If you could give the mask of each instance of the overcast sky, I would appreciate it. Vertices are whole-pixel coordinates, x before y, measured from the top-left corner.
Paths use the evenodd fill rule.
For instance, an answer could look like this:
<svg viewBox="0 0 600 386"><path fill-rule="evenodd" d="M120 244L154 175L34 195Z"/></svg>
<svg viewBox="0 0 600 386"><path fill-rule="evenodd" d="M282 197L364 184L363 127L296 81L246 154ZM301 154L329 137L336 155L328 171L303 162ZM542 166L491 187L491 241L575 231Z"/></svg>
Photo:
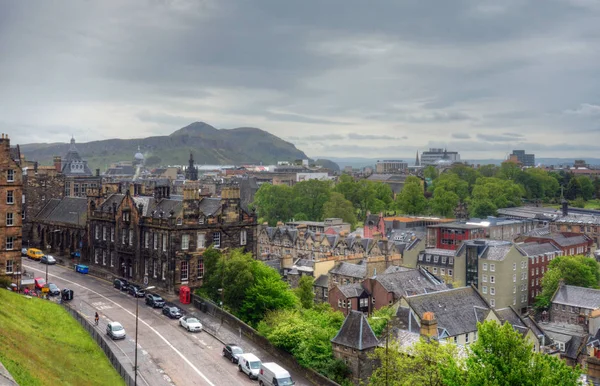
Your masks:
<svg viewBox="0 0 600 386"><path fill-rule="evenodd" d="M256 126L290 141L310 156L395 157L413 159L416 151L438 146L460 151L463 158L501 158L515 148L551 157L597 157L600 140L600 0L435 0L301 0L256 0L40 1L0 0L0 129L10 134L12 143L67 142L72 133L79 142L111 138L137 138L167 134L194 121L204 121L218 128Z"/></svg>

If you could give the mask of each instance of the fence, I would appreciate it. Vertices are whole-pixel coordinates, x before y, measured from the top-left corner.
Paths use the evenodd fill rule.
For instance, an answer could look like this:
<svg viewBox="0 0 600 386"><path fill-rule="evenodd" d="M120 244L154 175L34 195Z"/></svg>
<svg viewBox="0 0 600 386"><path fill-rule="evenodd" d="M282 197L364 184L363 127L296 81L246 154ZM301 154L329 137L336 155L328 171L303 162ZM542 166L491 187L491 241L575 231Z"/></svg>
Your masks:
<svg viewBox="0 0 600 386"><path fill-rule="evenodd" d="M127 386L131 386L134 385L134 379L130 372L134 370L122 365L119 360L118 356L114 352L106 340L102 331L97 328L78 312L67 303L62 303L63 307L68 311L75 320L77 320L96 342L104 352L106 356L124 381Z"/></svg>
<svg viewBox="0 0 600 386"><path fill-rule="evenodd" d="M274 346L264 337L251 327L231 314L225 311L210 300L201 297L196 295L192 295L192 302L195 307L204 313L208 313L222 320L224 325L226 324L235 330L239 330L246 337L254 343L277 358L282 364L291 369L300 373L315 385L330 386L339 386L339 384L333 381L311 369L306 368L301 366L292 355Z"/></svg>

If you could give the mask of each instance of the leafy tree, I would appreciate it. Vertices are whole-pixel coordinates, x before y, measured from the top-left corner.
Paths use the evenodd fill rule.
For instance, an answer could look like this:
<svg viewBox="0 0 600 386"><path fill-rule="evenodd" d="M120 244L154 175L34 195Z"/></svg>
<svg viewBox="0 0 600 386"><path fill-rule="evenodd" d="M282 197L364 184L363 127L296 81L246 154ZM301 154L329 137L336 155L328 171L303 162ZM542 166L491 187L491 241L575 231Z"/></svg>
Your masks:
<svg viewBox="0 0 600 386"><path fill-rule="evenodd" d="M382 365L375 369L369 380L369 385L377 385L410 386L414 385L431 386L441 386L445 385L441 368L448 367L453 357L457 355L457 349L455 345L421 339L412 346L406 349L400 348L396 342L388 342L388 349L382 346L375 349L374 356Z"/></svg>
<svg viewBox="0 0 600 386"><path fill-rule="evenodd" d="M386 306L374 311L368 319L369 324L377 337L381 337L381 336L385 331L388 322L392 320L395 316L395 312L394 307Z"/></svg>
<svg viewBox="0 0 600 386"><path fill-rule="evenodd" d="M536 307L540 309L547 308L550 304L551 299L558 287L560 279L564 279L564 284L590 288L597 288L600 281L600 270L598 262L593 258L580 255L574 256L560 256L553 259L550 263L547 270L542 279L542 291L536 300Z"/></svg>
<svg viewBox="0 0 600 386"><path fill-rule="evenodd" d="M300 278L298 286L294 291L300 302L303 308L309 309L313 307L314 301L313 287L314 279L312 276L304 275Z"/></svg>
<svg viewBox="0 0 600 386"><path fill-rule="evenodd" d="M421 181L418 177L410 176L406 178L404 186L397 198L396 203L397 209L406 214L415 215L424 213L427 206L427 202L425 198Z"/></svg>
<svg viewBox="0 0 600 386"><path fill-rule="evenodd" d="M439 173L438 171L434 166L430 165L425 168L424 167L423 174L424 178L428 178L429 179L434 180L439 177Z"/></svg>
<svg viewBox="0 0 600 386"><path fill-rule="evenodd" d="M570 205L577 208L585 208L585 202L584 198L580 196L581 197L576 198L575 200L571 201Z"/></svg>
<svg viewBox="0 0 600 386"><path fill-rule="evenodd" d="M465 200L469 195L469 186L468 182L460 178L457 174L451 173L443 173L439 178L434 181L433 186L433 190L435 193L435 189L441 188L447 191L453 192L457 195L460 200Z"/></svg>
<svg viewBox="0 0 600 386"><path fill-rule="evenodd" d="M253 272L253 265L254 261L252 257L251 253L244 254L239 250L234 250L226 257L223 269L222 280L221 284L223 293L223 301L234 313L238 313L245 301L246 295L246 290L254 284L255 278Z"/></svg>
<svg viewBox="0 0 600 386"><path fill-rule="evenodd" d="M462 180L467 182L470 190L476 182L479 177L478 171L472 167L462 164L455 164L450 168L448 172L455 174Z"/></svg>
<svg viewBox="0 0 600 386"><path fill-rule="evenodd" d="M477 199L472 201L470 209L471 215L478 218L487 218L487 216L492 216L496 215L497 207L490 199L485 198L483 199Z"/></svg>
<svg viewBox="0 0 600 386"><path fill-rule="evenodd" d="M458 195L452 191L449 191L445 189L440 187L435 189L433 198L430 203L431 208L434 213L443 217L451 217L460 200Z"/></svg>
<svg viewBox="0 0 600 386"><path fill-rule="evenodd" d="M287 221L291 219L295 213L292 205L293 193L291 188L285 185L279 185L263 184L256 193L253 204L252 204L257 210L259 218L263 221L268 222L270 226L275 226L278 221Z"/></svg>
<svg viewBox="0 0 600 386"><path fill-rule="evenodd" d="M566 188L564 195L566 199L570 200L574 200L578 197L583 195L582 187L580 181L576 178L571 178Z"/></svg>
<svg viewBox="0 0 600 386"><path fill-rule="evenodd" d="M560 186L555 174L551 174L544 170L540 168L528 168L524 174L530 177L533 184L539 187L540 191L538 197L530 197L533 198L551 198L556 197ZM527 191L528 187L523 186ZM529 190L533 190L530 187Z"/></svg>
<svg viewBox="0 0 600 386"><path fill-rule="evenodd" d="M489 165L484 165L479 168L478 171L481 176L486 177L495 177L498 172L498 168L497 166L492 164L487 164Z"/></svg>
<svg viewBox="0 0 600 386"><path fill-rule="evenodd" d="M447 361L447 365L442 365L441 370L445 384L453 386L497 385L501 386L522 385L526 386L543 385L558 385L573 386L578 385L578 379L581 373L579 368L572 369L564 362L557 358L553 359L545 354L532 352L532 345L525 340L520 333L507 323L501 325L493 321L487 321L478 325L478 339L470 345L470 353L464 365L454 360Z"/></svg>
<svg viewBox="0 0 600 386"><path fill-rule="evenodd" d="M512 181L491 177L480 177L473 188L472 193L470 207L472 215L480 217L487 213L495 214L497 208L513 207L521 205L521 198L524 194L524 190L522 186Z"/></svg>
<svg viewBox="0 0 600 386"><path fill-rule="evenodd" d="M328 200L330 195L331 183L328 181L314 180L309 180L296 183L292 189L293 193L293 202L294 214L301 213L305 214L311 221L322 221L323 217L323 206Z"/></svg>
<svg viewBox="0 0 600 386"><path fill-rule="evenodd" d="M522 173L521 167L517 164L510 162L503 162L498 170L497 177L502 179L511 180L516 180L518 176Z"/></svg>
<svg viewBox="0 0 600 386"><path fill-rule="evenodd" d="M595 189L592 181L589 177L585 176L581 176L577 178L577 180L581 187L581 194L584 200L589 200L593 198L595 191Z"/></svg>
<svg viewBox="0 0 600 386"><path fill-rule="evenodd" d="M324 205L323 210L324 214L324 218L342 218L345 222L350 223L353 230L356 224L357 220L355 213L356 210L350 201L344 198L344 196L340 193L332 192L330 196L328 201Z"/></svg>
<svg viewBox="0 0 600 386"><path fill-rule="evenodd" d="M214 249L211 245L203 254L205 274L203 280L202 290L207 296L213 300L218 301L220 295L217 289L222 288L223 282L222 278L224 265L224 259L221 251Z"/></svg>
<svg viewBox="0 0 600 386"><path fill-rule="evenodd" d="M342 175L333 191L343 194L345 198L351 202L358 211L358 218L365 218L367 211L374 213L378 213L384 211L389 208L392 203L393 195L389 184L364 180L355 181L351 176L346 175Z"/></svg>

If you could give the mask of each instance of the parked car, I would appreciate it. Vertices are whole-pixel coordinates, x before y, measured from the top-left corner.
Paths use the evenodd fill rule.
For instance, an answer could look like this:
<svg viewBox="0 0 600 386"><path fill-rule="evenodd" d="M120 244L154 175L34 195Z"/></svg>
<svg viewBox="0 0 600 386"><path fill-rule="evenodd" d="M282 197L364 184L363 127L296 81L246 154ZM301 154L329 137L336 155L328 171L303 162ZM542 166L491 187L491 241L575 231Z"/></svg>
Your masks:
<svg viewBox="0 0 600 386"><path fill-rule="evenodd" d="M113 283L114 288L116 288L122 291L127 291L129 286L129 282L125 279L122 278L118 278L114 280Z"/></svg>
<svg viewBox="0 0 600 386"><path fill-rule="evenodd" d="M191 316L184 316L179 319L179 324L184 328L190 332L198 332L202 331L202 325L200 321L195 317L190 315Z"/></svg>
<svg viewBox="0 0 600 386"><path fill-rule="evenodd" d="M22 248L21 251L21 255L23 256L27 256L27 250L29 249L25 248Z"/></svg>
<svg viewBox="0 0 600 386"><path fill-rule="evenodd" d="M108 336L109 336L114 340L120 339L124 339L126 338L126 334L125 330L122 325L118 322L113 321L108 323L106 328L106 332Z"/></svg>
<svg viewBox="0 0 600 386"><path fill-rule="evenodd" d="M172 305L165 305L162 310L162 313L172 319L178 319L182 317L182 312L180 308L176 306Z"/></svg>
<svg viewBox="0 0 600 386"><path fill-rule="evenodd" d="M62 300L65 301L69 301L73 299L74 295L74 291L66 288L62 290Z"/></svg>
<svg viewBox="0 0 600 386"><path fill-rule="evenodd" d="M46 282L44 278L34 278L34 284L36 289L41 290L42 290Z"/></svg>
<svg viewBox="0 0 600 386"><path fill-rule="evenodd" d="M145 296L145 291L138 286L134 284L129 284L128 288L127 290L129 294L135 297L140 297L140 298Z"/></svg>
<svg viewBox="0 0 600 386"><path fill-rule="evenodd" d="M27 250L27 254L28 258L35 260L40 260L44 254L43 253L41 250L34 248L30 248Z"/></svg>
<svg viewBox="0 0 600 386"><path fill-rule="evenodd" d="M59 288L53 283L48 283L47 286L49 290L49 292L48 290L50 296L57 296L61 294L61 292Z"/></svg>
<svg viewBox="0 0 600 386"><path fill-rule="evenodd" d="M242 348L237 345L238 344L231 343L230 344L226 344L222 352L223 357L227 358L228 359L233 363L238 363L238 357L239 355L244 353Z"/></svg>
<svg viewBox="0 0 600 386"><path fill-rule="evenodd" d="M165 303L165 302L162 297L156 294L152 293L146 295L145 302L148 305L153 307L154 308L160 308L164 307Z"/></svg>
<svg viewBox="0 0 600 386"><path fill-rule="evenodd" d="M247 353L243 354L238 354L238 370L246 374L251 379L258 379L258 375L260 371L260 367L261 363L260 359L255 355L251 353Z"/></svg>
<svg viewBox="0 0 600 386"><path fill-rule="evenodd" d="M295 384L291 377L290 373L282 367L272 361L267 363L261 363L260 371L258 375L259 385L262 386L291 386Z"/></svg>
<svg viewBox="0 0 600 386"><path fill-rule="evenodd" d="M56 264L56 260L53 256L49 255L45 255L40 259L40 263L51 265Z"/></svg>

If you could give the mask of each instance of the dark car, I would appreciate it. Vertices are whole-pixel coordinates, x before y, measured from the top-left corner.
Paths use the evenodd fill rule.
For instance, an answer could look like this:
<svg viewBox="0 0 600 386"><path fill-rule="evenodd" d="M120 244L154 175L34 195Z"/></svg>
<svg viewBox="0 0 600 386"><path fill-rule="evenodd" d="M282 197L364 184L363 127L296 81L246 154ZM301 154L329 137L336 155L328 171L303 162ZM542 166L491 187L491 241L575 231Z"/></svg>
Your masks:
<svg viewBox="0 0 600 386"><path fill-rule="evenodd" d="M172 319L177 319L181 318L183 314L181 309L178 307L174 305L165 305L162 310L162 313Z"/></svg>
<svg viewBox="0 0 600 386"><path fill-rule="evenodd" d="M75 252L71 252L70 256L72 257L70 258L81 258L81 252L79 251L73 251Z"/></svg>
<svg viewBox="0 0 600 386"><path fill-rule="evenodd" d="M239 357L238 359L238 355L243 354L243 349L236 344L231 343L226 345L223 349L222 354L225 358L229 359L233 363L238 363Z"/></svg>
<svg viewBox="0 0 600 386"><path fill-rule="evenodd" d="M56 285L52 283L48 283L47 285L49 290L49 295L53 296L57 296L61 294L61 293L60 289Z"/></svg>
<svg viewBox="0 0 600 386"><path fill-rule="evenodd" d="M65 301L69 301L73 299L74 295L74 291L66 288L62 290L62 300Z"/></svg>
<svg viewBox="0 0 600 386"><path fill-rule="evenodd" d="M161 308L165 305L165 301L159 295L152 293L146 295L145 299L145 303L150 306L154 308Z"/></svg>
<svg viewBox="0 0 600 386"><path fill-rule="evenodd" d="M122 291L127 291L129 286L129 282L125 279L121 278L118 278L114 280L113 284L114 288L116 288Z"/></svg>
<svg viewBox="0 0 600 386"><path fill-rule="evenodd" d="M49 255L45 255L40 259L40 263L51 265L52 265L56 264L56 260L53 256Z"/></svg>
<svg viewBox="0 0 600 386"><path fill-rule="evenodd" d="M145 296L145 291L138 286L134 284L129 284L128 288L127 290L129 294L135 297L140 297L140 298Z"/></svg>

